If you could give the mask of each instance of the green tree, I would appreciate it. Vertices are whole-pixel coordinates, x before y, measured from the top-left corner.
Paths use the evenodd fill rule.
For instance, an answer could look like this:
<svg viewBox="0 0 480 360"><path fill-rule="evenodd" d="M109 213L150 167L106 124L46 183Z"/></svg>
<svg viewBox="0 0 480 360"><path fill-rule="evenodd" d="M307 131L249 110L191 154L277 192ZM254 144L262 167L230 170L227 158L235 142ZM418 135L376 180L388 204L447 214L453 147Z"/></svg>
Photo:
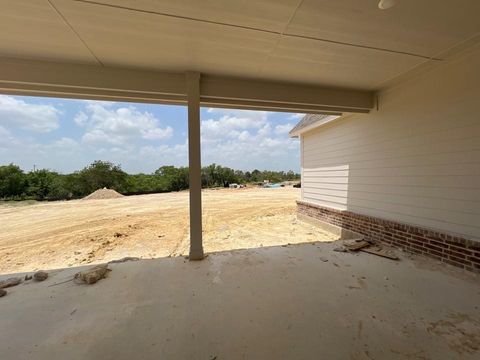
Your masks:
<svg viewBox="0 0 480 360"><path fill-rule="evenodd" d="M257 169L256 169L252 171L251 176L251 180L254 182L264 181L263 180L261 176L261 172Z"/></svg>
<svg viewBox="0 0 480 360"><path fill-rule="evenodd" d="M177 168L173 166L163 166L155 171L155 175L165 178L166 190L169 191L178 191L190 188L189 187L189 173L187 167L183 167Z"/></svg>
<svg viewBox="0 0 480 360"><path fill-rule="evenodd" d="M75 197L71 189L71 183L67 180L73 175L56 175L52 180L47 198L47 200L67 200L72 198L82 196L78 192Z"/></svg>
<svg viewBox="0 0 480 360"><path fill-rule="evenodd" d="M11 164L4 166L0 166L0 198L13 198L22 196L25 192L27 187L27 181L26 176L22 170L17 166L11 163Z"/></svg>
<svg viewBox="0 0 480 360"><path fill-rule="evenodd" d="M59 175L56 173L48 170L42 169L43 170L33 171L27 174L27 179L28 185L27 192L28 196L33 197L38 200L43 200L47 198L52 190L52 186L55 180Z"/></svg>
<svg viewBox="0 0 480 360"><path fill-rule="evenodd" d="M153 174L136 174L134 175L129 175L127 180L127 184L128 192L134 194L142 194L163 192L167 191L167 187L166 180L164 177Z"/></svg>
<svg viewBox="0 0 480 360"><path fill-rule="evenodd" d="M123 171L119 165L114 165L113 163L104 161L97 160L90 165L78 172L78 180L80 184L82 195L86 195L94 191L105 187L108 188L113 189L121 193L126 192L127 180L127 173Z"/></svg>
<svg viewBox="0 0 480 360"><path fill-rule="evenodd" d="M153 193L184 190L189 188L189 167L162 166L152 174L136 174L130 175L124 172L119 165L115 165L109 162L96 161L80 171L64 175L44 169L26 174L17 166L13 164L0 167L0 198L9 199L17 199L34 198L38 200L52 200L71 199L83 197L98 189L105 187L110 188L125 194L132 194ZM209 187L225 186L230 183L237 183L260 182L267 180L274 182L298 180L300 175L291 171L261 171L256 169L251 172L232 169L215 164L211 164L202 168L202 187Z"/></svg>

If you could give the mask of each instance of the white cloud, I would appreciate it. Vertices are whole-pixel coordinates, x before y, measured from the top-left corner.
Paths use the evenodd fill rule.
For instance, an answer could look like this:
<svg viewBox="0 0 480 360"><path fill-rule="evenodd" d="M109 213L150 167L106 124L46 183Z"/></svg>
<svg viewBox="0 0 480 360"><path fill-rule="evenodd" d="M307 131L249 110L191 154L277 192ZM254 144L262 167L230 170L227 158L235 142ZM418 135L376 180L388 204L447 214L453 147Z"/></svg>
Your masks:
<svg viewBox="0 0 480 360"><path fill-rule="evenodd" d="M51 140L51 136L37 138L32 135L17 134L14 127L0 123L0 164L15 162L28 171L35 165L39 168L48 168L63 172L78 170L96 160L105 160L121 164L124 170L132 173L141 172L149 173L163 165L188 166L188 144L185 140L187 134L179 135L184 131L183 126L179 129L161 125L160 121L153 114L141 110L140 106L126 106L108 102L82 102L80 110L73 119L65 119L78 126L76 131L82 131L78 139L69 137L70 133L64 133ZM207 118L201 122L202 138L202 165L214 163L238 169L251 170L255 169L290 170L298 170L299 162L299 140L288 138L287 129L295 122L288 119L290 115L283 116L269 112L237 110L209 109ZM171 140L161 144L149 142L150 140L165 139L171 138ZM172 139L175 129L177 138Z"/></svg>
<svg viewBox="0 0 480 360"><path fill-rule="evenodd" d="M0 151L4 151L8 150L11 145L13 139L11 135L11 132L5 128L1 126L0 127Z"/></svg>
<svg viewBox="0 0 480 360"><path fill-rule="evenodd" d="M205 142L215 142L222 141L226 139L236 139L240 137L245 140L249 135L248 129L261 129L268 125L268 112L262 111L237 110L223 109L215 109L211 108L206 111L212 114L218 114L223 115L218 119L213 119L213 118L201 121L202 140Z"/></svg>
<svg viewBox="0 0 480 360"><path fill-rule="evenodd" d="M51 132L59 127L59 117L62 113L52 105L26 103L26 101L20 100L10 96L0 95L0 124L6 126L17 127L24 130L41 133Z"/></svg>
<svg viewBox="0 0 480 360"><path fill-rule="evenodd" d="M12 135L0 141L0 165L13 162L28 171L32 169L34 164L39 168L45 168L60 171L72 171L80 169L87 164L85 157L85 150L73 139L66 137L59 138L48 143L40 143L34 138L26 136L22 136L16 137Z"/></svg>
<svg viewBox="0 0 480 360"><path fill-rule="evenodd" d="M52 145L56 147L67 149L71 149L76 147L79 145L78 142L73 139L67 137L63 137L59 139L55 141L54 141Z"/></svg>
<svg viewBox="0 0 480 360"><path fill-rule="evenodd" d="M186 142L173 145L147 146L141 147L138 151L137 156L142 159L142 166L149 167L153 171L164 165L184 166L188 166L188 142Z"/></svg>
<svg viewBox="0 0 480 360"><path fill-rule="evenodd" d="M298 121L302 119L305 115L304 113L297 113L290 115L288 118L288 120L296 120Z"/></svg>
<svg viewBox="0 0 480 360"><path fill-rule="evenodd" d="M259 129L257 135L261 137L263 137L268 136L271 132L271 124L269 123L267 123Z"/></svg>
<svg viewBox="0 0 480 360"><path fill-rule="evenodd" d="M87 124L89 117L83 112L78 112L74 118L74 122L79 126L84 126Z"/></svg>
<svg viewBox="0 0 480 360"><path fill-rule="evenodd" d="M267 116L273 112L263 111L248 110L236 109L212 108L209 108L208 107L207 112L211 114L217 114L225 116L237 117L242 118L247 117L251 119L263 119L267 117L269 117Z"/></svg>
<svg viewBox="0 0 480 360"><path fill-rule="evenodd" d="M251 134L247 131L245 130L243 131L239 134L238 139L241 141L247 141L251 136Z"/></svg>
<svg viewBox="0 0 480 360"><path fill-rule="evenodd" d="M285 124L279 124L273 128L269 116L273 113L261 111L229 110L220 109L208 109L207 112L218 117L202 121L202 164L216 163L239 169L267 168L280 170L297 169L299 146L298 139L290 139L287 134L293 126L291 123Z"/></svg>
<svg viewBox="0 0 480 360"><path fill-rule="evenodd" d="M11 132L5 128L1 126L0 127L0 138L2 138L2 139L10 136L11 134Z"/></svg>
<svg viewBox="0 0 480 360"><path fill-rule="evenodd" d="M294 125L293 125L289 123L285 124L277 125L275 128L275 133L278 135L288 134L290 131L294 126Z"/></svg>
<svg viewBox="0 0 480 360"><path fill-rule="evenodd" d="M238 110L206 110L212 117L201 122L202 140L202 165L215 163L234 168L251 170L255 168L262 169L285 170L293 169L298 171L299 161L299 141L288 137L285 129L291 130L291 123L273 126L269 117L270 113ZM157 168L164 164L170 164L180 166L188 165L188 142L174 145L144 146L138 150L138 155L142 160L143 165L153 168Z"/></svg>
<svg viewBox="0 0 480 360"><path fill-rule="evenodd" d="M173 157L185 159L187 158L188 147L188 143L186 142L184 143L176 144L171 146L167 145L161 145L157 147L151 146L144 146L139 149L139 155L143 158L147 158L158 159L164 157L168 157L169 160Z"/></svg>
<svg viewBox="0 0 480 360"><path fill-rule="evenodd" d="M167 139L173 136L173 129L169 126L163 129L161 128L150 129L145 131L142 131L143 138L146 139L150 140L154 140L158 139L159 140L163 139Z"/></svg>
<svg viewBox="0 0 480 360"><path fill-rule="evenodd" d="M138 111L134 106L126 107L114 108L112 103L106 102L88 102L84 111L77 114L74 119L75 123L80 126L86 128L86 131L82 138L83 142L91 144L99 144L106 143L119 145L129 140L137 139L156 140L170 139L173 135L173 129L170 127L161 128L159 120L151 113Z"/></svg>
<svg viewBox="0 0 480 360"><path fill-rule="evenodd" d="M106 144L104 143L111 144L115 144L119 145L120 144L124 141L123 137L119 136L109 136L105 131L98 129L92 129L84 134L82 137L82 141L83 143L92 144Z"/></svg>

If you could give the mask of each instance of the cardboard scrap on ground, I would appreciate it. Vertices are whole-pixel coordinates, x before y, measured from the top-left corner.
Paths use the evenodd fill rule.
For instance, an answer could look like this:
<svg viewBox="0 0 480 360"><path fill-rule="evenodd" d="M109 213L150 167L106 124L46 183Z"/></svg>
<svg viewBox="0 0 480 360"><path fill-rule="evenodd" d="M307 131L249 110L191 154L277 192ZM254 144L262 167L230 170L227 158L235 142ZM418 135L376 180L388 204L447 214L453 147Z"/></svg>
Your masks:
<svg viewBox="0 0 480 360"><path fill-rule="evenodd" d="M371 244L373 243L365 240L358 240L350 243L344 244L345 249L352 251L360 251L395 260L400 260L392 251L384 249L379 245Z"/></svg>
<svg viewBox="0 0 480 360"><path fill-rule="evenodd" d="M370 243L366 241L362 240L360 241L356 241L352 243L346 244L344 244L344 247L348 250L353 251L357 251L363 248L370 246Z"/></svg>

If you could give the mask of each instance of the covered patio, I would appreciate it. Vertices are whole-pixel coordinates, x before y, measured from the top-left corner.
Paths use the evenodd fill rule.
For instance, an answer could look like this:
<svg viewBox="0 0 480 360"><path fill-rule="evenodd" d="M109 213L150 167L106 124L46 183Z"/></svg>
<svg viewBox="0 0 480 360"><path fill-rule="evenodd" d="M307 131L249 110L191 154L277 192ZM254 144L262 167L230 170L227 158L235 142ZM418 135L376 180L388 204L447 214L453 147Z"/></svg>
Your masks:
<svg viewBox="0 0 480 360"><path fill-rule="evenodd" d="M63 358L73 359L301 359L478 359L480 336L478 278L473 274L465 274L456 269L448 269L431 259L402 256L399 262L364 253L354 254L333 252L338 243L313 243L212 253L201 262L190 262L182 257L163 258L113 264L108 278L94 285L79 285L68 281L79 268L52 271L48 282L21 285L1 300L0 321L2 359L42 359Z"/></svg>

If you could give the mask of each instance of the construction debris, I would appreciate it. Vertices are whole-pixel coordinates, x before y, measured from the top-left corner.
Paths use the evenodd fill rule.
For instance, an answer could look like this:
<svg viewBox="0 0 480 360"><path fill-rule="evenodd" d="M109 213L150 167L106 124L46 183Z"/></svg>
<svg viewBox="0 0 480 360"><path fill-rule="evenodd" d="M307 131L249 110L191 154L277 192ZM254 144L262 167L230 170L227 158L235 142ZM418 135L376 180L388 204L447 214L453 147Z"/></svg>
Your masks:
<svg viewBox="0 0 480 360"><path fill-rule="evenodd" d="M7 295L7 291L3 289L0 289L0 297L2 297L6 295Z"/></svg>
<svg viewBox="0 0 480 360"><path fill-rule="evenodd" d="M378 246L373 247L363 248L359 250L365 252L394 260L399 260L399 257L395 255L392 251L383 249L382 247L377 245Z"/></svg>
<svg viewBox="0 0 480 360"><path fill-rule="evenodd" d="M106 274L110 271L112 270L108 269L108 264L102 264L94 267L88 270L82 271L75 274L74 278L75 280L83 282L87 284L94 284L100 280L106 277Z"/></svg>
<svg viewBox="0 0 480 360"><path fill-rule="evenodd" d="M350 251L354 252L359 251L365 252L394 260L399 260L399 257L397 256L390 250L385 249L380 245L373 241L369 240L365 240L356 240L352 242L344 243L344 245L339 247L334 248L333 250L339 252L345 252Z"/></svg>
<svg viewBox="0 0 480 360"><path fill-rule="evenodd" d="M37 281L43 281L47 279L48 277L48 273L44 271L38 271L34 273L33 278Z"/></svg>
<svg viewBox="0 0 480 360"><path fill-rule="evenodd" d="M21 278L17 277L13 277L5 280L0 281L0 289L6 288L10 287L15 286L21 283Z"/></svg>
<svg viewBox="0 0 480 360"><path fill-rule="evenodd" d="M366 241L362 240L360 241L356 241L352 243L346 244L343 246L348 250L353 251L357 251L363 248L370 246L370 243Z"/></svg>

